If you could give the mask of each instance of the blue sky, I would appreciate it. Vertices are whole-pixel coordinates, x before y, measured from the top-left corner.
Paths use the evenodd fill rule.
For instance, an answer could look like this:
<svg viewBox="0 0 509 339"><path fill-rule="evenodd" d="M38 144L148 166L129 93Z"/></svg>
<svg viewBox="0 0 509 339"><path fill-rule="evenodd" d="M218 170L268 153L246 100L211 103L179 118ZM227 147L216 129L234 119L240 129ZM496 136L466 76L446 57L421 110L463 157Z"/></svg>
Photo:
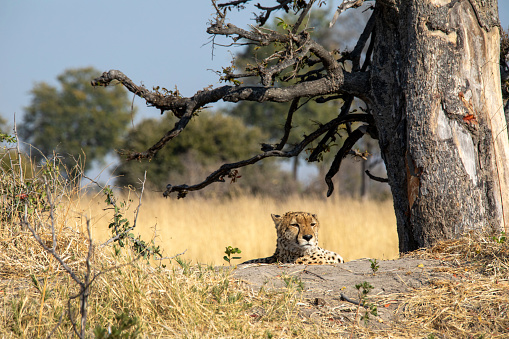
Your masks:
<svg viewBox="0 0 509 339"><path fill-rule="evenodd" d="M137 83L143 82L148 89L158 85L170 89L177 85L182 94L188 96L209 85L218 86L218 76L208 69L220 70L222 66L227 66L232 56L239 49L217 48L213 60L210 45L202 46L210 40L205 30L213 12L209 0L180 1L172 0L106 0L71 1L67 0L0 0L0 76L0 114L12 124L14 112L18 125L22 120L23 107L30 104L30 91L34 83L43 81L56 85L56 77L66 69L79 67L92 66L100 70L119 69ZM135 99L139 110L139 116L152 117L160 116L158 110L147 108L141 99ZM509 24L509 1L501 0L499 6L502 25L507 28ZM240 23L253 16L249 13L233 16L232 22Z"/></svg>

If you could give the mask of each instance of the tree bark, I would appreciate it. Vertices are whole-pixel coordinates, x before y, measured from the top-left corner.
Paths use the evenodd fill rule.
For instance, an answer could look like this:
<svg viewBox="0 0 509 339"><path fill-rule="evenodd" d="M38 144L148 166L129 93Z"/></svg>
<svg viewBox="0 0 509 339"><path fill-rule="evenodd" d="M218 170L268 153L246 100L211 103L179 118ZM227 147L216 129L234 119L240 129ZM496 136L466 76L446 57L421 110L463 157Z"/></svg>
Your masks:
<svg viewBox="0 0 509 339"><path fill-rule="evenodd" d="M508 161L509 145L501 93L499 62L499 31L497 1L465 0L454 1L438 0L406 0L402 1L378 1L376 9L376 32L371 72L372 98L370 103L378 130L380 148L386 164L397 219L400 251L404 252L431 245L438 240L453 238L469 230L503 231L509 222Z"/></svg>

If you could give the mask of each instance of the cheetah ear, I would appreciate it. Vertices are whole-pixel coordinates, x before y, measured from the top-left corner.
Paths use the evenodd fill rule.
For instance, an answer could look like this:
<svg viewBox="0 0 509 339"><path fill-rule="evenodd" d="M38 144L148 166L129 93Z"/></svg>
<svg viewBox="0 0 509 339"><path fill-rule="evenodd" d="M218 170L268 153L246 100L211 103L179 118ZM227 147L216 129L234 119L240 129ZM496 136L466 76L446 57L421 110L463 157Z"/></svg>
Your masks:
<svg viewBox="0 0 509 339"><path fill-rule="evenodd" d="M280 215L272 214L271 215L271 216L275 224L275 225L277 229L278 224L281 222L282 218Z"/></svg>
<svg viewBox="0 0 509 339"><path fill-rule="evenodd" d="M317 221L317 215L316 214L312 214L312 215Z"/></svg>

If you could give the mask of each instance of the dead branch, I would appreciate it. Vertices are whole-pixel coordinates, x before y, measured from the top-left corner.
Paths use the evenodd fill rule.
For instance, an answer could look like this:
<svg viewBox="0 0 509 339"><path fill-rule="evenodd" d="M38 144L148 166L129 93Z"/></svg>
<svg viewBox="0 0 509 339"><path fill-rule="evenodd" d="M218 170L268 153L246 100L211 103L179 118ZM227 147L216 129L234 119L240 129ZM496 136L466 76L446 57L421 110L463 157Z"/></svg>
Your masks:
<svg viewBox="0 0 509 339"><path fill-rule="evenodd" d="M369 307L365 305L360 303L360 302L354 300L347 297L345 297L347 296L343 293L340 294L341 300L346 301L355 305L364 307L364 308L368 309Z"/></svg>
<svg viewBox="0 0 509 339"><path fill-rule="evenodd" d="M343 145L336 155L327 174L326 173L325 180L328 187L327 196L328 197L331 195L334 189L334 185L332 181L332 177L338 172L342 161L344 157L348 154L351 149L355 144L366 132L366 126L361 126L351 133L345 141Z"/></svg>
<svg viewBox="0 0 509 339"><path fill-rule="evenodd" d="M352 59L353 71L359 71L360 67L360 59L364 48L369 37L372 36L370 44L371 46L374 42L372 35L373 30L374 32L375 24L375 16L373 12L368 21L353 50L350 54L350 56ZM366 60L369 60L371 53L367 53Z"/></svg>
<svg viewBox="0 0 509 339"><path fill-rule="evenodd" d="M322 125L312 133L304 138L301 142L288 151L276 150L271 150L254 156L246 160L223 165L217 170L212 173L202 182L191 186L185 185L172 186L171 184L167 185L166 190L163 194L163 196L168 197L173 192L178 192L178 198L184 198L188 192L199 190L215 182L225 182L224 177L230 175L232 170L253 164L263 159L271 157L284 157L289 158L299 155L307 145L324 133L330 130L331 127L342 123L358 121L369 123L373 123L373 117L369 114L350 114L342 117L337 117L327 123Z"/></svg>
<svg viewBox="0 0 509 339"><path fill-rule="evenodd" d="M240 5L242 5L250 1L251 0L238 0L234 1L231 1L227 3L218 4L217 6L220 8L232 6L236 7Z"/></svg>
<svg viewBox="0 0 509 339"><path fill-rule="evenodd" d="M318 57L329 75L339 76L343 73L339 63L337 62L332 53L325 48L320 44L310 38L308 33L304 31L297 35L289 34L281 34L274 31L267 30L263 32L259 29L255 31L247 31L232 24L222 25L217 22L210 26L206 31L210 34L228 36L234 36L234 41L241 39L245 39L259 43L260 46L264 46L273 43L294 43L305 51L309 51ZM289 60L284 60L285 65L289 64ZM270 71L275 72L274 70L267 69L266 72Z"/></svg>
<svg viewBox="0 0 509 339"><path fill-rule="evenodd" d="M292 127L292 123L293 115L299 107L298 103L299 105L300 98L295 98L292 102L290 106L284 128L284 134L280 142L276 147L276 150L282 150L286 143L289 137L290 132Z"/></svg>
<svg viewBox="0 0 509 339"><path fill-rule="evenodd" d="M256 21L262 26L264 25L269 18L272 12L277 10L284 9L286 13L290 10L288 5L294 0L279 0L280 5L279 5L272 7L264 7L259 4L256 5L257 8L261 10L265 11L265 14L256 16Z"/></svg>
<svg viewBox="0 0 509 339"><path fill-rule="evenodd" d="M304 19L309 12L313 5L315 1L316 0L310 0L309 2L302 12L294 25L292 29L292 34L296 34L298 31L298 30Z"/></svg>
<svg viewBox="0 0 509 339"><path fill-rule="evenodd" d="M329 25L329 28L333 26L337 20L340 14L350 8L356 8L362 5L364 1L365 0L343 0L343 1L340 6L339 5Z"/></svg>
<svg viewBox="0 0 509 339"><path fill-rule="evenodd" d="M369 170L366 170L365 172L368 177L373 180L379 182L386 183L388 182L388 178L383 178L372 175Z"/></svg>
<svg viewBox="0 0 509 339"><path fill-rule="evenodd" d="M335 136L337 132L338 125L332 127L322 139L317 146L313 151L309 157L308 161L313 162L318 160L318 156L325 150L327 146L326 146L329 142L329 140L333 141L335 140ZM353 96L349 96L344 102L338 117L342 117L349 113L351 105L353 101Z"/></svg>
<svg viewBox="0 0 509 339"><path fill-rule="evenodd" d="M126 76L118 70L112 70L104 72L101 77L92 80L92 86L108 86L113 80L118 80L130 91L146 100L148 104L163 110L172 110L180 119L171 130L166 133L155 145L143 152L135 152L128 155L127 160L151 158L169 141L180 134L186 126L196 110L208 104L221 100L231 102L237 102L241 100L263 102L267 101L278 102L287 102L299 97L311 97L331 94L344 91L359 96L369 87L369 76L367 72L349 73L341 72L334 76L328 76L317 80L305 82L282 88L249 86L223 86L215 89L198 91L195 95L189 98L177 98L172 95L165 96L148 91L142 86L137 86Z"/></svg>

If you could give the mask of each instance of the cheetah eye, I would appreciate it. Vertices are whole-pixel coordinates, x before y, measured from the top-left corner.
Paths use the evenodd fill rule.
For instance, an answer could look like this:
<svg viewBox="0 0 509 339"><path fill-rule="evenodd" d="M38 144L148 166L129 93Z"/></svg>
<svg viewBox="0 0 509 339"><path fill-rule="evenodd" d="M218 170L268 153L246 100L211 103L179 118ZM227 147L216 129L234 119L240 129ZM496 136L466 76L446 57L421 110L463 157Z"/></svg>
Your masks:
<svg viewBox="0 0 509 339"><path fill-rule="evenodd" d="M299 228L299 224L297 223L292 223L294 224L290 224L290 226L294 227Z"/></svg>
<svg viewBox="0 0 509 339"><path fill-rule="evenodd" d="M315 221L314 223L313 221L311 224L312 227L315 227L316 225Z"/></svg>

